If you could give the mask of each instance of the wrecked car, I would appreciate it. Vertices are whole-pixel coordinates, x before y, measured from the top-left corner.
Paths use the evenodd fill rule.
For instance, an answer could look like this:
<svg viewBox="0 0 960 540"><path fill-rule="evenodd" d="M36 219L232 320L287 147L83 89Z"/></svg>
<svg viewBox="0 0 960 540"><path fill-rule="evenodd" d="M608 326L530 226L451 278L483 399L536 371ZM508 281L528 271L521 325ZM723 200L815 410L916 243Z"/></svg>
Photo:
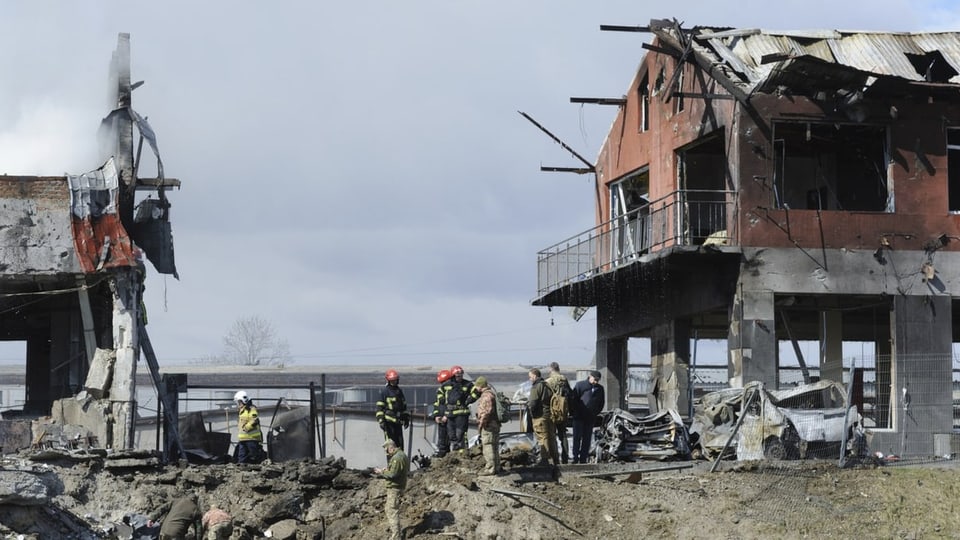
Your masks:
<svg viewBox="0 0 960 540"><path fill-rule="evenodd" d="M659 460L680 459L689 459L690 447L688 431L681 416L675 410L669 409L642 417L638 417L621 409L615 409L601 414L602 421L599 428L595 430L593 452L598 462L617 461L632 461L636 459L655 459Z"/></svg>
<svg viewBox="0 0 960 540"><path fill-rule="evenodd" d="M695 455L711 459L722 453L724 458L736 456L737 460L781 459L801 459L813 457L838 457L842 442L851 440L852 429L861 421L856 409L849 406L843 385L833 381L823 380L784 390L769 390L760 382L751 383L742 388L726 389L706 394L695 404L694 418L690 430Z"/></svg>

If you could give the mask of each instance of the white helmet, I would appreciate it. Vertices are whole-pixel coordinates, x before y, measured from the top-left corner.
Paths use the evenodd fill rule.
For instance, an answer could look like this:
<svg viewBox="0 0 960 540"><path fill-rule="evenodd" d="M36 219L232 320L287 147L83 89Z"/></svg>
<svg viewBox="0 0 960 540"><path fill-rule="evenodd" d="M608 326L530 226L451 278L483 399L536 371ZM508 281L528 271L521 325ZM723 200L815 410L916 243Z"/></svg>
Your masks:
<svg viewBox="0 0 960 540"><path fill-rule="evenodd" d="M245 404L251 400L245 391L237 391L234 396L234 402L241 402Z"/></svg>

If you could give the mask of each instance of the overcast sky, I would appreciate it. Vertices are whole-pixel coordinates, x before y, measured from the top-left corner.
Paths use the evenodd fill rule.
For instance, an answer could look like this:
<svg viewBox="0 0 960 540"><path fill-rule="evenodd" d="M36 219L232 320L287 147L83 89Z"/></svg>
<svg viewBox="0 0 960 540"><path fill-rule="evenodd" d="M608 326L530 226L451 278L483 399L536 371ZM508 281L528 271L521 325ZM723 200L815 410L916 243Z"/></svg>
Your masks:
<svg viewBox="0 0 960 540"><path fill-rule="evenodd" d="M184 364L221 352L223 337L239 316L266 318L289 343L294 364L448 365L542 364L555 360L571 368L590 365L595 342L595 311L574 323L566 309L535 308L537 251L594 226L592 177L538 171L542 165L577 166L581 164L516 112L525 111L592 162L617 111L612 107L570 104L570 96L620 97L628 87L651 35L599 31L600 24L645 25L653 18L676 18L688 26L917 31L960 29L960 9L952 3L908 0L677 2L670 6L635 1L410 1L300 2L3 2L0 6L0 173L64 175L96 169L95 132L107 112L107 68L119 32L131 33L132 78L146 83L134 92L133 106L155 129L166 175L182 180L183 188L170 195L179 280L158 274L148 265L146 297L149 334L162 365Z"/></svg>

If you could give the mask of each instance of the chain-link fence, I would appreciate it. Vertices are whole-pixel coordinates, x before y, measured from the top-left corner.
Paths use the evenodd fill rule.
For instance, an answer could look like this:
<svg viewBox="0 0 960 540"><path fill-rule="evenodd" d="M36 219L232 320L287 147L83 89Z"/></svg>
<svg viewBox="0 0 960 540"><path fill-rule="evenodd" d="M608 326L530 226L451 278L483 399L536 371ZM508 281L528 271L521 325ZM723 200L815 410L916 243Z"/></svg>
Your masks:
<svg viewBox="0 0 960 540"><path fill-rule="evenodd" d="M820 366L805 367L789 366L779 368L777 385L749 383L742 389L730 389L727 365L700 366L688 372L688 380L678 390L685 398L679 412L691 426L692 448L701 447L701 453L707 457L736 455L739 459L799 459L816 458L845 460L851 458L895 463L906 460L951 459L957 454L960 411L960 361L949 355L885 355L872 357L864 356L844 359L842 369L833 370L841 380L822 380ZM639 417L656 409L657 382L648 366L632 366L627 381L630 410Z"/></svg>

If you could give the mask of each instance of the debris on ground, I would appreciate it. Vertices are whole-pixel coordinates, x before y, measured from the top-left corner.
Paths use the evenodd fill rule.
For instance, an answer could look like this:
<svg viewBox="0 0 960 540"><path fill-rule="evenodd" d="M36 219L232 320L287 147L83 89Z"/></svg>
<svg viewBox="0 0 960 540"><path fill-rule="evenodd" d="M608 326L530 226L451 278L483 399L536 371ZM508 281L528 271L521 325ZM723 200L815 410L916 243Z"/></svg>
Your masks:
<svg viewBox="0 0 960 540"><path fill-rule="evenodd" d="M561 466L559 470L529 465L533 456L520 445L503 453L504 475L478 476L485 464L478 449L431 459L428 467L413 468L401 509L406 539L554 539L559 538L622 539L638 537L694 538L710 530L711 536L746 538L785 537L938 537L960 529L960 514L951 511L960 481L960 471L949 461L913 468L899 464L842 469L822 460L787 462L773 469L767 462L726 462L720 471L711 473L703 460L672 464L598 463ZM57 538L90 539L150 538L175 499L196 492L201 513L215 505L233 516L233 540L261 538L371 540L384 538L384 482L367 470L351 470L342 457L258 464L162 464L156 453L142 452L46 451L5 456L0 462L0 539L36 540Z"/></svg>

